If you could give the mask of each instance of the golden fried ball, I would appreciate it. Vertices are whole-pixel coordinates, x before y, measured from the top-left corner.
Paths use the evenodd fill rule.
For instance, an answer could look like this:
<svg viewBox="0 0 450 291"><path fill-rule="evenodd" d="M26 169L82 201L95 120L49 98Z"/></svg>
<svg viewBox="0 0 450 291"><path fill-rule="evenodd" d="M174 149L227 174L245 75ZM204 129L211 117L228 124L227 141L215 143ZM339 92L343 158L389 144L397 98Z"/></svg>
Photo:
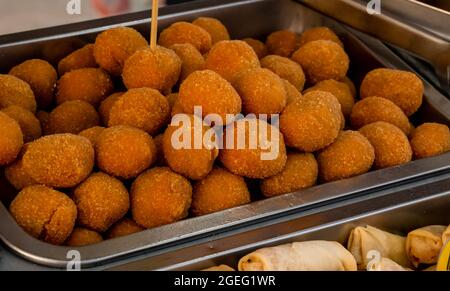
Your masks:
<svg viewBox="0 0 450 291"><path fill-rule="evenodd" d="M315 28L308 29L303 32L300 37L299 42L299 48L307 43L318 40L325 40L332 41L343 47L343 45L339 38L332 30L327 27L313 27Z"/></svg>
<svg viewBox="0 0 450 291"><path fill-rule="evenodd" d="M77 222L81 225L90 229L100 232L104 232L123 217L128 212L130 205L129 194L125 187L121 181L106 174L101 172L93 174L82 183L74 190L74 194L72 198L77 206L78 212L78 218Z"/></svg>
<svg viewBox="0 0 450 291"><path fill-rule="evenodd" d="M280 31L276 31L269 35L266 41L266 45L270 54L276 55L284 57L290 57L295 51L298 47L298 38L297 34L291 31L287 30L282 30Z"/></svg>
<svg viewBox="0 0 450 291"><path fill-rule="evenodd" d="M200 17L198 18L191 23L202 28L210 34L213 46L217 42L225 40L230 40L230 36L228 31L227 29L220 20L214 18L208 17Z"/></svg>
<svg viewBox="0 0 450 291"><path fill-rule="evenodd" d="M108 97L102 101L98 109L98 112L102 120L103 124L103 125L107 126L109 122L109 120L110 112L114 104L125 92L117 92Z"/></svg>
<svg viewBox="0 0 450 291"><path fill-rule="evenodd" d="M283 82L285 87L287 98L287 100L286 105L287 105L293 102L298 98L302 98L302 94L288 81L284 79L282 79Z"/></svg>
<svg viewBox="0 0 450 291"><path fill-rule="evenodd" d="M247 44L251 46L257 55L260 60L268 55L268 50L266 46L262 41L252 38L246 38L241 40L247 43Z"/></svg>
<svg viewBox="0 0 450 291"><path fill-rule="evenodd" d="M122 75L124 83L128 89L147 87L162 91L169 91L177 82L181 72L182 62L176 53L172 50L157 45L155 48L147 48L139 50L126 60Z"/></svg>
<svg viewBox="0 0 450 291"><path fill-rule="evenodd" d="M12 105L16 105L35 113L37 108L35 97L33 92L29 84L14 76L10 75L4 75L0 74L0 108L4 108Z"/></svg>
<svg viewBox="0 0 450 291"><path fill-rule="evenodd" d="M52 105L54 92L57 80L57 73L53 66L46 61L38 59L32 59L24 62L14 67L10 70L9 74L15 76L29 84L34 94L37 104L39 108L47 108Z"/></svg>
<svg viewBox="0 0 450 291"><path fill-rule="evenodd" d="M375 150L375 160L374 165L376 169L380 169L390 167L401 165L410 162L412 159L412 150L407 136L397 127L389 123L383 121L379 121L366 125L359 130L371 143Z"/></svg>
<svg viewBox="0 0 450 291"><path fill-rule="evenodd" d="M184 80L192 73L199 70L203 69L205 64L205 60L202 55L193 45L188 43L182 44L176 44L170 47L179 57L182 62L182 68L180 78L180 83Z"/></svg>
<svg viewBox="0 0 450 291"><path fill-rule="evenodd" d="M23 135L20 126L17 121L16 121L3 112L0 112L0 166L6 165L14 161L20 152L23 145Z"/></svg>
<svg viewBox="0 0 450 291"><path fill-rule="evenodd" d="M77 69L63 75L58 82L56 99L58 104L61 104L67 101L82 100L87 102L96 107L108 96L114 91L112 80L109 75L101 69L93 68L84 68L82 69Z"/></svg>
<svg viewBox="0 0 450 291"><path fill-rule="evenodd" d="M152 135L156 134L166 124L170 117L170 107L166 97L162 95L159 91L149 88L141 88L137 89L132 89L124 94L115 102L110 111L108 126L125 125L132 126L143 130Z"/></svg>
<svg viewBox="0 0 450 291"><path fill-rule="evenodd" d="M305 84L305 75L300 65L290 59L284 57L273 55L269 55L261 60L261 66L270 70L282 78L288 80L298 91L303 91Z"/></svg>
<svg viewBox="0 0 450 291"><path fill-rule="evenodd" d="M51 134L60 133L68 133L77 134L86 129L100 125L100 119L98 113L92 105L82 100L74 100L72 101L68 101L63 103L57 107L50 113L47 125L48 132Z"/></svg>
<svg viewBox="0 0 450 291"><path fill-rule="evenodd" d="M4 173L5 177L8 181L15 189L19 191L26 187L38 184L25 170L23 164L23 156L27 149L29 144L25 144L22 149L16 161L5 169Z"/></svg>
<svg viewBox="0 0 450 291"><path fill-rule="evenodd" d="M94 54L94 44L88 44L83 47L73 52L67 56L58 63L58 72L60 76L63 76L64 74L73 70L85 68L97 68L98 66L95 59Z"/></svg>
<svg viewBox="0 0 450 291"><path fill-rule="evenodd" d="M187 217L192 199L192 187L189 181L184 177L173 172L168 168L155 168L140 175L134 182L131 189L131 206L133 219L141 226L147 228L151 228L175 222Z"/></svg>
<svg viewBox="0 0 450 291"><path fill-rule="evenodd" d="M236 79L234 86L242 99L243 112L246 114L252 113L257 114L278 114L282 112L286 105L287 101L287 96L285 88L281 78L270 70L261 68L257 68L243 73Z"/></svg>
<svg viewBox="0 0 450 291"><path fill-rule="evenodd" d="M11 214L18 224L28 233L32 236L52 244L59 245L63 244L70 235L73 229L77 215L77 209L75 203L65 194L42 185L35 185L23 189L16 197L10 205L10 210Z"/></svg>
<svg viewBox="0 0 450 291"><path fill-rule="evenodd" d="M358 129L368 124L378 121L382 121L390 123L396 126L402 130L406 135L409 135L411 128L408 118L400 108L391 101L387 99L380 97L368 97L358 102L357 102L353 108L351 115L351 123L353 128Z"/></svg>
<svg viewBox="0 0 450 291"><path fill-rule="evenodd" d="M360 133L355 131L342 131L339 135L335 142L320 152L318 158L320 177L322 181L327 182L344 179L359 175L368 172L371 168L375 159L375 151L369 140Z"/></svg>
<svg viewBox="0 0 450 291"><path fill-rule="evenodd" d="M407 116L410 116L418 110L423 102L424 86L422 80L415 74L410 72L383 68L384 69L376 69L368 73L365 77L361 85L360 90L361 98L376 96L385 98L390 100L403 110Z"/></svg>
<svg viewBox="0 0 450 291"><path fill-rule="evenodd" d="M100 136L106 128L98 126L94 126L94 127L89 128L79 133L79 135L88 139L92 144L95 148L95 146Z"/></svg>
<svg viewBox="0 0 450 291"><path fill-rule="evenodd" d="M306 152L313 152L321 149L333 143L337 137L341 128L342 118L342 114L340 105L338 101L331 93L320 91L314 91L304 95L302 98L298 98L287 106L281 115L280 120L280 128L286 140L286 144L299 150Z"/></svg>
<svg viewBox="0 0 450 291"><path fill-rule="evenodd" d="M107 30L99 34L96 39L94 47L94 55L96 62L104 69L113 75L119 76L122 72L125 61L139 49L146 47L148 44L144 37L134 29L126 27L119 27Z"/></svg>
<svg viewBox="0 0 450 291"><path fill-rule="evenodd" d="M228 81L233 82L238 75L247 70L260 67L260 65L258 57L250 45L240 40L233 40L231 41L221 41L215 44L211 49L206 59L205 66L206 69L214 71L219 74Z"/></svg>
<svg viewBox="0 0 450 291"><path fill-rule="evenodd" d="M233 174L222 168L216 167L211 171L209 175L195 184L193 188L192 206L191 210L194 216L200 216L223 210L232 208L252 202L251 201L250 194L246 184L244 178Z"/></svg>
<svg viewBox="0 0 450 291"><path fill-rule="evenodd" d="M288 153L286 165L282 172L272 177L265 179L261 182L261 190L264 196L271 197L294 192L314 186L316 184L318 175L318 164L313 154L309 153Z"/></svg>
<svg viewBox="0 0 450 291"><path fill-rule="evenodd" d="M307 43L303 46L292 55L293 60L300 64L305 73L308 82L313 85L321 81L332 79L339 80L345 77L349 68L349 58L344 49L334 42L326 40L318 40Z"/></svg>
<svg viewBox="0 0 450 291"><path fill-rule="evenodd" d="M34 114L27 110L22 107L17 106L13 105L5 108L0 111L4 113L16 121L19 125L23 134L24 142L29 142L41 137L42 133L41 126L39 121Z"/></svg>
<svg viewBox="0 0 450 291"><path fill-rule="evenodd" d="M115 224L108 230L107 234L107 238L110 239L126 236L143 231L144 229L131 219L127 218L124 218Z"/></svg>
<svg viewBox="0 0 450 291"><path fill-rule="evenodd" d="M286 149L283 136L276 127L269 124L265 121L257 119L241 119L227 126L223 139L224 149L220 151L220 160L225 167L234 174L250 178L259 179L264 179L279 174L285 167L287 157L286 153Z"/></svg>
<svg viewBox="0 0 450 291"><path fill-rule="evenodd" d="M419 159L439 155L450 151L450 132L448 126L444 124L432 123L424 123L415 129L411 137L411 144L415 159Z"/></svg>
<svg viewBox="0 0 450 291"><path fill-rule="evenodd" d="M133 178L137 176L152 165L156 160L156 149L152 137L145 132L139 129L127 126L115 126L106 129L99 137L95 146L98 166L101 170L111 175L127 179Z"/></svg>
<svg viewBox="0 0 450 291"><path fill-rule="evenodd" d="M36 114L36 118L39 120L41 128L42 134L43 135L48 135L49 133L48 126L48 122L50 115L48 112L40 110Z"/></svg>
<svg viewBox="0 0 450 291"><path fill-rule="evenodd" d="M351 79L348 77L346 76L339 81L347 84L354 99L358 98L357 97L357 90L355 85Z"/></svg>
<svg viewBox="0 0 450 291"><path fill-rule="evenodd" d="M51 63L53 65L57 65L59 61L74 51L82 47L85 43L80 38L76 37L70 37L72 38L59 39L52 41L45 42L41 50L41 53L44 59Z"/></svg>
<svg viewBox="0 0 450 291"><path fill-rule="evenodd" d="M191 44L202 54L206 53L210 50L212 43L212 39L210 34L206 30L199 26L186 22L177 22L162 31L159 38L158 44L164 47L168 48L175 44L182 44L187 43Z"/></svg>
<svg viewBox="0 0 450 291"><path fill-rule="evenodd" d="M103 241L103 240L102 236L98 233L94 231L85 228L79 227L75 227L73 231L65 243L67 246L76 247L91 245L99 243Z"/></svg>

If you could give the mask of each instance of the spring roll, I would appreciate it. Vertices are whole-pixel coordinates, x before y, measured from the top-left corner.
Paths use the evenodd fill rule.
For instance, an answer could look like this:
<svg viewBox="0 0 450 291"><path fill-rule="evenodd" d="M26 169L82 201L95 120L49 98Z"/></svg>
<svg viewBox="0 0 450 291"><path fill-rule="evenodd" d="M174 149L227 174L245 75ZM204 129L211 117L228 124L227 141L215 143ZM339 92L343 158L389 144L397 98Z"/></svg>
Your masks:
<svg viewBox="0 0 450 291"><path fill-rule="evenodd" d="M450 238L450 224L445 231L444 231L442 235L442 239L443 245L447 245L446 244Z"/></svg>
<svg viewBox="0 0 450 291"><path fill-rule="evenodd" d="M238 267L239 271L356 271L356 263L354 257L340 244L336 242L322 241L309 241L307 242L299 242L261 249L247 255L240 260Z"/></svg>
<svg viewBox="0 0 450 291"><path fill-rule="evenodd" d="M422 264L436 264L439 256L440 251L443 245L442 240L442 236L447 227L439 225L432 225L415 230L409 233L406 240L406 252L411 263L416 267Z"/></svg>
<svg viewBox="0 0 450 291"><path fill-rule="evenodd" d="M405 268L395 262L390 259L386 258L381 258L380 262L373 265L372 266L370 269L368 264L368 271L412 271L411 269Z"/></svg>
<svg viewBox="0 0 450 291"><path fill-rule="evenodd" d="M201 270L204 271L209 271L222 272L235 271L234 269L226 265L218 265L220 266L215 266L205 269Z"/></svg>
<svg viewBox="0 0 450 291"><path fill-rule="evenodd" d="M348 242L348 249L354 256L358 265L358 269L365 270L370 259L366 256L371 250L378 251L381 257L387 258L392 260L403 267L409 267L410 265L408 258L405 251L405 242L406 238L401 236L389 233L370 226L365 227L356 227L351 233Z"/></svg>

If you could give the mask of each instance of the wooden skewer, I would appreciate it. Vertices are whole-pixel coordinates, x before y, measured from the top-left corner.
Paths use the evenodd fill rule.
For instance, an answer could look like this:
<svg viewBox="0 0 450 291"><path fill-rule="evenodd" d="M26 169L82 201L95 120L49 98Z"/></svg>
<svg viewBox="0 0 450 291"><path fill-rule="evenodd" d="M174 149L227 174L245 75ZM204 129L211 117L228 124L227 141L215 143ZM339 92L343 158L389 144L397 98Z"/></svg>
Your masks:
<svg viewBox="0 0 450 291"><path fill-rule="evenodd" d="M152 49L156 47L157 42L158 24L158 19L159 1L157 0L153 0L152 3L152 9L151 26L150 45L150 46Z"/></svg>

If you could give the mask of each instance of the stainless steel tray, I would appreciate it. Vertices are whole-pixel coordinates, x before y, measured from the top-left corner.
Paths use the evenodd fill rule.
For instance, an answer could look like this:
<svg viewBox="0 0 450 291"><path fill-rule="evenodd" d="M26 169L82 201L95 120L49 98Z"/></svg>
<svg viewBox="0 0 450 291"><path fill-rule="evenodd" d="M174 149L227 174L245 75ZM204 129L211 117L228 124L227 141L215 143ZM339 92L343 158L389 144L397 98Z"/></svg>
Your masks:
<svg viewBox="0 0 450 291"><path fill-rule="evenodd" d="M79 248L82 256L82 267L102 267L130 260L166 253L172 248L202 238L210 238L220 233L266 221L274 220L278 217L301 212L307 209L360 195L365 195L401 184L411 183L415 180L450 172L450 153L441 156L420 160L401 166L373 172L343 181L325 184L295 193L256 202L240 207L201 217L193 218L169 225L152 229L126 237L106 241L101 244ZM369 70L383 66L404 69L410 69L389 50L378 41L361 35L367 41L368 46L358 39L350 29L294 1L286 0L247 0L245 1L212 1L219 6L206 7L199 4L183 6L192 9L181 11L163 9L161 23L162 28L176 21L193 19L201 15L220 18L228 26L235 39L250 36L263 36L277 29L287 28L300 32L306 28L319 25L325 25L331 27L341 35L352 60L351 75L358 83ZM92 41L97 33L112 26L126 25L135 27L147 34L148 18L137 18L111 24L109 20L67 26L60 29L48 30L34 34L28 33L0 38L0 56L3 66L14 64L25 58L39 55L43 46L50 42L72 39L87 41ZM16 254L34 263L52 267L65 267L67 262L66 255L70 248L53 246L37 240L29 236L16 224L4 205L0 205L0 238L7 247ZM426 94L425 104L417 115L417 119L450 123L450 102L425 82ZM60 30L67 31L59 35ZM5 44L5 39L12 41Z"/></svg>

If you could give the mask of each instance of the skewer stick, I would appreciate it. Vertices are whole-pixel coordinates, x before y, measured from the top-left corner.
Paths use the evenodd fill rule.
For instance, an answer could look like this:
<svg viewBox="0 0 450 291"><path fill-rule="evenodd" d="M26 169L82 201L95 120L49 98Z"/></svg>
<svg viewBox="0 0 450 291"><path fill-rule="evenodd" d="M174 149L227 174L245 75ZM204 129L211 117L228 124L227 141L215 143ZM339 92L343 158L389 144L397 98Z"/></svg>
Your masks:
<svg viewBox="0 0 450 291"><path fill-rule="evenodd" d="M152 0L152 9L151 26L150 45L150 46L152 49L156 47L157 42L158 22L158 16L159 4L159 0Z"/></svg>

